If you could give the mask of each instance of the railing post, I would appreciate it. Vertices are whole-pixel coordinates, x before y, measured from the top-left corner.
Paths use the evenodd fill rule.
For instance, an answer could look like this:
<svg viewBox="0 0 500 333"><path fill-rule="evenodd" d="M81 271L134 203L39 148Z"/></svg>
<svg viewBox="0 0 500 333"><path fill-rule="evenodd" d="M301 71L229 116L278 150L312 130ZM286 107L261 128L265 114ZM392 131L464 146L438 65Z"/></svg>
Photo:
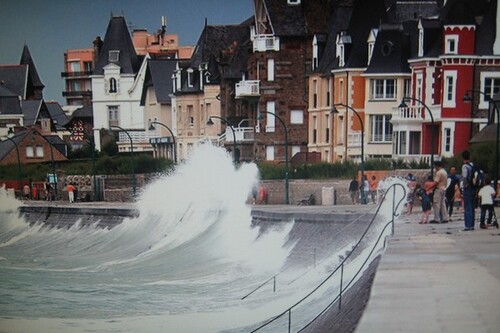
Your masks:
<svg viewBox="0 0 500 333"><path fill-rule="evenodd" d="M341 310L342 297L343 287L343 277L344 263L342 263L341 266L340 284L339 297L339 310Z"/></svg>
<svg viewBox="0 0 500 333"><path fill-rule="evenodd" d="M394 230L395 219L396 211L395 213L396 206L396 202L395 204L396 198L396 186L394 186L393 189L393 196L392 205L392 209L391 230L393 236L394 234Z"/></svg>
<svg viewBox="0 0 500 333"><path fill-rule="evenodd" d="M273 292L276 292L276 276L274 276L273 279Z"/></svg>
<svg viewBox="0 0 500 333"><path fill-rule="evenodd" d="M288 314L289 312L288 321L288 333L292 332L291 331L291 309L289 309Z"/></svg>

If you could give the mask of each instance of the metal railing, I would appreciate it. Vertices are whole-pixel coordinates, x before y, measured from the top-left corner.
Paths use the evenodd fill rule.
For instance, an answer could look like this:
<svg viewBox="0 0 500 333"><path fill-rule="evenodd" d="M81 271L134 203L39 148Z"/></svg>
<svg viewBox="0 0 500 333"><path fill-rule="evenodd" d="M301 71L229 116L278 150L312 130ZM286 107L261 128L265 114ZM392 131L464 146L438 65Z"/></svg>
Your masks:
<svg viewBox="0 0 500 333"><path fill-rule="evenodd" d="M351 250L342 261L338 267L334 270L319 284L311 291L287 309L271 319L267 321L251 331L251 333L257 332L286 315L288 316L288 333L291 333L291 323L292 311L299 305L317 292L328 281L338 274L340 274L340 287L338 295L321 311L304 326L296 332L301 332L319 318L338 301L339 311L342 306L342 295L351 285L369 262L372 255L379 244L389 225L392 226L391 235L394 235L394 222L400 205L406 198L406 188L401 184L396 183L390 186L384 194L381 202L384 202L388 193L392 190L392 209L391 220L384 225L368 255L358 270L348 282L344 285L344 268L348 259L350 259L352 254L360 245L373 225L380 211L381 203L378 207L372 219L359 239ZM273 290L276 290L276 276L273 276L260 285L251 292L242 298L243 300L271 281L273 281ZM396 203L396 187L401 187L403 194L400 200ZM383 249L386 245L384 240Z"/></svg>

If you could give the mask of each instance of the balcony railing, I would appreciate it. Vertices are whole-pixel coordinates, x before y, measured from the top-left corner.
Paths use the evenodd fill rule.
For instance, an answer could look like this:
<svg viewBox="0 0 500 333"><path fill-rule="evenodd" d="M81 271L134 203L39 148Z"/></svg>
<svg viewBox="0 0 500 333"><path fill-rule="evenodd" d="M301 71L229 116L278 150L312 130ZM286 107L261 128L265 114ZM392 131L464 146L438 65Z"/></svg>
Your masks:
<svg viewBox="0 0 500 333"><path fill-rule="evenodd" d="M280 47L280 42L279 37L275 37L274 35L269 35L265 34L267 35L254 35L253 38L253 52L277 51L279 51Z"/></svg>
<svg viewBox="0 0 500 333"><path fill-rule="evenodd" d="M62 94L63 97L77 97L90 96L92 95L92 91L88 90L86 91L63 91Z"/></svg>
<svg viewBox="0 0 500 333"><path fill-rule="evenodd" d="M258 80L243 80L236 84L236 98L251 97L259 97L260 95L260 81Z"/></svg>
<svg viewBox="0 0 500 333"><path fill-rule="evenodd" d="M392 121L416 121L420 122L424 121L430 121L431 119L429 112L422 106L410 106L402 108L393 108ZM434 121L436 121L441 118L441 109L438 107L430 107Z"/></svg>
<svg viewBox="0 0 500 333"><path fill-rule="evenodd" d="M152 135L148 134L144 131L127 130L127 131L131 138L134 143L149 143L149 139L157 136ZM119 135L119 141L116 143L125 145L130 144L130 140L126 133L120 130Z"/></svg>
<svg viewBox="0 0 500 333"><path fill-rule="evenodd" d="M361 147L361 133L349 133L348 136L348 147L351 148Z"/></svg>
<svg viewBox="0 0 500 333"><path fill-rule="evenodd" d="M70 78L85 77L89 77L94 72L90 71L76 71L74 72L62 72L61 75L62 78Z"/></svg>

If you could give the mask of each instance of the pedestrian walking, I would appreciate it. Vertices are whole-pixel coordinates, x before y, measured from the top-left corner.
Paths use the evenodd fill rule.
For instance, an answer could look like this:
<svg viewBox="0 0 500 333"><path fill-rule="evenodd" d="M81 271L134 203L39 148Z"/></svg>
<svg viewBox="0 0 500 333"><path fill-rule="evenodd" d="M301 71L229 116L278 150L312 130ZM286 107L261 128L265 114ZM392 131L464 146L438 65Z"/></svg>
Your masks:
<svg viewBox="0 0 500 333"><path fill-rule="evenodd" d="M455 202L456 192L457 187L459 188L460 177L457 174L457 169L455 166L451 166L453 167L450 167L450 173L448 177L446 190L445 195L448 217L450 219L451 219L453 212Z"/></svg>
<svg viewBox="0 0 500 333"><path fill-rule="evenodd" d="M372 201L373 205L377 203L377 195L378 181L376 180L376 176L372 175L371 180L369 183L369 191Z"/></svg>
<svg viewBox="0 0 500 333"><path fill-rule="evenodd" d="M494 208L493 204L494 204L493 200L496 194L496 193L489 179L484 186L480 189L478 193L478 197L480 201L480 229L486 229L492 225L492 221L494 213ZM488 226L485 224L486 214L488 212L488 217L487 222ZM498 223L496 220L495 225L498 229Z"/></svg>
<svg viewBox="0 0 500 333"><path fill-rule="evenodd" d="M429 223L448 223L448 217L446 205L445 200L445 194L448 176L445 170L441 161L434 161L435 172L434 177L435 188L433 198L433 202L434 220Z"/></svg>
<svg viewBox="0 0 500 333"><path fill-rule="evenodd" d="M363 175L362 180L360 185L361 197L361 204L367 204L368 202L369 184L366 175Z"/></svg>
<svg viewBox="0 0 500 333"><path fill-rule="evenodd" d="M349 192L352 202L352 204L356 205L359 204L359 184L356 177L355 176L351 182L350 181L349 188Z"/></svg>
<svg viewBox="0 0 500 333"><path fill-rule="evenodd" d="M68 196L69 200L70 203L74 203L75 199L74 198L75 187L72 182L67 185Z"/></svg>

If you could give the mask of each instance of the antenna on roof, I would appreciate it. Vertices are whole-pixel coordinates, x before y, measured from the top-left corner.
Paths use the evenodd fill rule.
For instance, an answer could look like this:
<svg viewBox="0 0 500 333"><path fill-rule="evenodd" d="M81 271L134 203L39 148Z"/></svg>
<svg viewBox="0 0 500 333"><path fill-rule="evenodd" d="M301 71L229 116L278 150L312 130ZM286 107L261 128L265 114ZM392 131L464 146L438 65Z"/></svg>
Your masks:
<svg viewBox="0 0 500 333"><path fill-rule="evenodd" d="M209 25L208 24L208 20L206 16L205 18L205 26Z"/></svg>

